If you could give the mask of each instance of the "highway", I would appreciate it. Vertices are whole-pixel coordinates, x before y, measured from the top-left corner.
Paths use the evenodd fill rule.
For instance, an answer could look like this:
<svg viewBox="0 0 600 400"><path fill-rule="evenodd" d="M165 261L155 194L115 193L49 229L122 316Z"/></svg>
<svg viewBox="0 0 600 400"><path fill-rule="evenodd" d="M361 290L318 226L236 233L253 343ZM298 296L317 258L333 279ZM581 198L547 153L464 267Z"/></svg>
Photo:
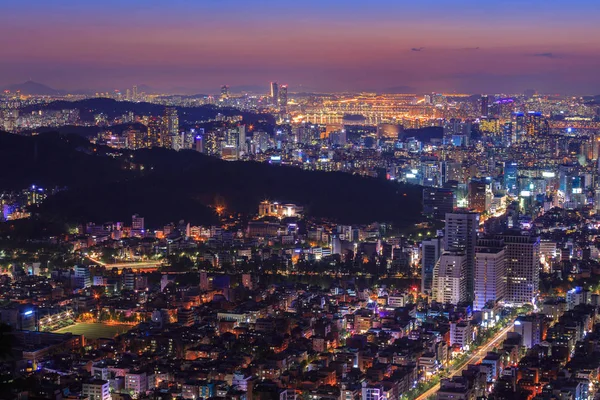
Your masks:
<svg viewBox="0 0 600 400"><path fill-rule="evenodd" d="M514 326L514 322L513 322L501 330L484 345L481 347L465 361L451 370L448 376L449 378L460 374L465 370L469 364L478 364L486 355L486 354L505 338L506 334L512 330ZM440 388L440 382L415 399L417 400L425 400L434 395Z"/></svg>

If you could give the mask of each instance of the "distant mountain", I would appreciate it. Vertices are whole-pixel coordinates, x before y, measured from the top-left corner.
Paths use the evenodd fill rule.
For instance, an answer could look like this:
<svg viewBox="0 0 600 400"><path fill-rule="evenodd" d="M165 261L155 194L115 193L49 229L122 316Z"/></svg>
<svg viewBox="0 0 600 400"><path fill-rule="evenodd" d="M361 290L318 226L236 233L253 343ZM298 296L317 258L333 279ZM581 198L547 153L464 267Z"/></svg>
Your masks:
<svg viewBox="0 0 600 400"><path fill-rule="evenodd" d="M20 91L22 94L29 95L57 96L58 96L67 94L65 91L55 89L40 83L36 82L30 80L22 83L9 85L2 88L3 91L8 90L12 92Z"/></svg>
<svg viewBox="0 0 600 400"><path fill-rule="evenodd" d="M150 115L159 116L164 113L165 106L157 104L142 102L117 101L113 99L101 98L92 98L78 101L56 101L46 104L37 104L25 107L21 110L24 112L30 112L40 110L50 110L79 109L81 120L90 122L94 121L94 114L102 113L106 115L110 118L114 118L131 111L138 115ZM219 113L226 116L241 115L243 118L243 123L252 124L263 122L271 125L275 122L273 117L269 115L256 113L230 108L217 107L210 105L206 105L198 107L177 107L179 113L180 125L188 123L195 124L195 121L204 121L216 117Z"/></svg>

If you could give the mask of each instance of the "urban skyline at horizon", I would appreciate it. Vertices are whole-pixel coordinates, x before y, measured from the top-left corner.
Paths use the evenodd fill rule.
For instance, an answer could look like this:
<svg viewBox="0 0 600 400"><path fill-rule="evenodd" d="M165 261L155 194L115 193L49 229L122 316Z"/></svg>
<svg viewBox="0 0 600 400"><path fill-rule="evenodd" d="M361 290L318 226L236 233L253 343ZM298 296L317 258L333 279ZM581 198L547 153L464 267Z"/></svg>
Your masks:
<svg viewBox="0 0 600 400"><path fill-rule="evenodd" d="M99 5L66 0L51 6L35 1L35 8L13 2L8 5L9 12L0 17L0 43L5 45L6 62L0 67L1 85L9 85L31 79L59 89L72 90L79 89L106 90L111 87L124 87L136 82L163 90L183 87L201 91L214 90L225 83L233 87L275 80L288 82L291 90L354 91L384 91L389 88L404 87L419 92L435 91L479 93L520 92L531 87L543 93L600 94L600 84L595 73L600 65L598 30L593 18L600 10L595 2L581 0L569 5L554 1L505 2L501 4L483 4L469 0L451 4L435 0L419 4L399 4L385 0L370 4L334 1L322 4L309 0L298 6L268 1L250 4L234 0L217 3L196 4L176 0L167 7L156 2L144 3L144 7L137 1ZM19 30L24 33L15 37L11 33ZM28 21L27 28L19 21Z"/></svg>

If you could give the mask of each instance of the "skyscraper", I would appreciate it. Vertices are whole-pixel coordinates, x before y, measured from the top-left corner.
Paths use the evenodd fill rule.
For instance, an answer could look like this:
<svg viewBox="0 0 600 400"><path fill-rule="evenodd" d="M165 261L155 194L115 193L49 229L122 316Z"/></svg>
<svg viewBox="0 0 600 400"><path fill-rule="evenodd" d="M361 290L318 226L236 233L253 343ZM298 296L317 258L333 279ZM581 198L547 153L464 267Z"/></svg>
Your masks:
<svg viewBox="0 0 600 400"><path fill-rule="evenodd" d="M425 293L431 293L433 282L433 274L434 268L441 255L443 248L443 238L440 237L423 241L421 245L421 265L422 263L421 291Z"/></svg>
<svg viewBox="0 0 600 400"><path fill-rule="evenodd" d="M442 255L434 268L433 279L432 298L436 301L444 304L448 303L453 304L457 304L468 300L467 285L467 255L462 251L445 251Z"/></svg>
<svg viewBox="0 0 600 400"><path fill-rule="evenodd" d="M238 128L238 141L237 146L240 153L247 153L246 131L246 126L244 125L239 125Z"/></svg>
<svg viewBox="0 0 600 400"><path fill-rule="evenodd" d="M286 85L282 85L279 89L278 102L279 107L282 112L286 112L287 110L288 98L288 86Z"/></svg>
<svg viewBox="0 0 600 400"><path fill-rule="evenodd" d="M481 98L481 116L484 117L488 117L489 115L489 100L488 95L482 95Z"/></svg>
<svg viewBox="0 0 600 400"><path fill-rule="evenodd" d="M506 258L506 274L507 278L506 289L506 303L522 305L523 304L532 303L537 295L539 288L540 254L540 238L518 231L514 231L497 236L499 239L503 239L506 246L505 254Z"/></svg>
<svg viewBox="0 0 600 400"><path fill-rule="evenodd" d="M148 126L147 124L148 131L146 139L145 147L154 147L161 146L162 127L162 123L159 119L155 117L151 117L148 121Z"/></svg>
<svg viewBox="0 0 600 400"><path fill-rule="evenodd" d="M527 123L525 115L520 112L513 114L512 131L512 138L511 143L517 143L522 141L526 139L526 131Z"/></svg>
<svg viewBox="0 0 600 400"><path fill-rule="evenodd" d="M518 164L513 161L505 162L504 169L504 182L507 193L514 196L518 195L518 188L517 184L518 176Z"/></svg>
<svg viewBox="0 0 600 400"><path fill-rule="evenodd" d="M477 235L479 224L479 214L474 212L460 211L446 214L445 237L444 249L448 251L463 251L466 257L466 282L467 300L472 302L474 290L474 272L475 250L477 242Z"/></svg>
<svg viewBox="0 0 600 400"><path fill-rule="evenodd" d="M273 105L277 105L279 100L279 90L278 83L276 82L271 82L270 87L271 104Z"/></svg>
<svg viewBox="0 0 600 400"><path fill-rule="evenodd" d="M138 88L135 84L133 87L132 94L132 99L133 101L137 101L138 99Z"/></svg>
<svg viewBox="0 0 600 400"><path fill-rule="evenodd" d="M503 240L499 239L480 239L477 244L475 256L474 287L474 299L473 310L480 310L484 308L488 302L496 303L498 301L505 298L506 292L506 271L505 248Z"/></svg>
<svg viewBox="0 0 600 400"><path fill-rule="evenodd" d="M175 145L177 145L177 141L175 138L179 133L179 123L177 109L173 107L166 107L163 117L163 142L161 146L171 148Z"/></svg>

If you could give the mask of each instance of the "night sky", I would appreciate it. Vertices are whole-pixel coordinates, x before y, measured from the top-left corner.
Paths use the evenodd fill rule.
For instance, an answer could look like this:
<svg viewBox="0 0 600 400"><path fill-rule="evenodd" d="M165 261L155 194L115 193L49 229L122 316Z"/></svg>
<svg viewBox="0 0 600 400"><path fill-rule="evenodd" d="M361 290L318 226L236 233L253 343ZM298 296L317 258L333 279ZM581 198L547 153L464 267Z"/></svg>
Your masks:
<svg viewBox="0 0 600 400"><path fill-rule="evenodd" d="M545 93L600 94L600 1L596 0L497 0L493 1L469 0L281 0L277 1L245 0L102 0L0 0L0 86L30 79L61 89L122 89L137 84L168 90L186 87L187 92L216 91L221 84L233 86L266 86L273 80L290 84L290 90L382 90L401 87L418 91L509 92L533 88Z"/></svg>

